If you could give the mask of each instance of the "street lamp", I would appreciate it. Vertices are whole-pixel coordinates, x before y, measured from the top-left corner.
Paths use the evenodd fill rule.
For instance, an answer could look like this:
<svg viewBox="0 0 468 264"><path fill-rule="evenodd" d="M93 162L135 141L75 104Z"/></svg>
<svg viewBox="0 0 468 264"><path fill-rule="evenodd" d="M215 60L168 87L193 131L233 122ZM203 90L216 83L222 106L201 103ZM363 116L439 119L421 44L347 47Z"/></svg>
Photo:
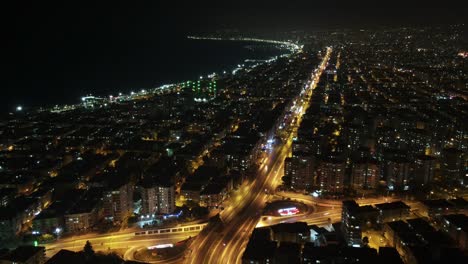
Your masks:
<svg viewBox="0 0 468 264"><path fill-rule="evenodd" d="M57 236L57 239L59 237L62 231L63 230L59 227L57 227L54 231L54 232Z"/></svg>

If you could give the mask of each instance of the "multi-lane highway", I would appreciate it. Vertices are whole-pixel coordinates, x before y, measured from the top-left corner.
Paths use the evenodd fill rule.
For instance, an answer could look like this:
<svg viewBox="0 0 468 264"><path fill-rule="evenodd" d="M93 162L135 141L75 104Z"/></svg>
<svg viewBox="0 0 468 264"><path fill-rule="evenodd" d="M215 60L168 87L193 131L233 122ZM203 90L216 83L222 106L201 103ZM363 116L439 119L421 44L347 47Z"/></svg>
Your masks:
<svg viewBox="0 0 468 264"><path fill-rule="evenodd" d="M224 224L221 231L209 230L204 234L199 235L193 242L186 260L189 263L240 263L242 254L244 250L249 237L252 231L255 227L260 217L260 213L271 193L280 182L285 158L291 153L291 147L295 129L289 129L292 127L282 127L277 130L278 134L290 131L289 134L282 143L278 143L273 149L260 167L255 179L251 182L242 186L238 192L231 198L231 205L225 210L221 212L221 218ZM332 49L328 47L327 52L317 70L312 73L311 78L308 84L298 97L294 99L290 112L294 117L290 119L298 121L292 122L289 126L297 126L301 121L303 115L307 109L312 92L328 62Z"/></svg>
<svg viewBox="0 0 468 264"><path fill-rule="evenodd" d="M160 244L173 244L175 243L197 235L201 231L197 230L192 230L180 232L163 233L159 234L140 235L136 236L134 230L127 230L108 234L90 234L79 236L75 236L61 239L55 242L42 245L46 247L46 256L52 256L62 249L74 251L81 251L85 245L86 241L90 241L95 251L109 251L115 249L121 249L130 250L133 248L143 248Z"/></svg>

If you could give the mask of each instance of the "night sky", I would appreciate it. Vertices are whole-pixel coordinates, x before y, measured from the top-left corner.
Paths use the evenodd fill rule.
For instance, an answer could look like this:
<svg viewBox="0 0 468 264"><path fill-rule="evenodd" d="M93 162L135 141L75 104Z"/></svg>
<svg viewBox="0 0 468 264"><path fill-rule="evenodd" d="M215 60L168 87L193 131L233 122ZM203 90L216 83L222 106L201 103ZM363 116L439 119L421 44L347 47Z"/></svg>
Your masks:
<svg viewBox="0 0 468 264"><path fill-rule="evenodd" d="M77 45L82 44L80 37L87 37L90 45L125 40L139 39L150 34L157 37L173 32L206 30L225 28L253 29L264 32L293 29L311 29L357 27L379 25L438 24L463 22L467 20L468 4L464 1L447 0L432 4L422 0L372 1L350 1L338 0L318 1L314 0L262 1L143 1L59 1L12 1L11 7L2 8L6 16L5 20L6 30L12 33L7 40L10 45L14 44L16 48L28 48L36 45L53 46L69 41L77 41Z"/></svg>
<svg viewBox="0 0 468 264"><path fill-rule="evenodd" d="M432 4L427 1L418 0L374 1L350 1L338 0L318 1L314 0L264 1L179 1L62 1L58 4L51 1L23 1L11 8L15 15L14 20L19 31L43 31L52 32L54 36L61 31L84 33L83 31L103 30L113 32L117 31L141 33L150 30L164 31L169 30L189 30L216 28L221 26L247 28L255 27L262 30L275 29L303 28L304 29L327 26L347 27L355 25L384 24L405 24L410 23L425 24L458 22L463 20L466 13L468 4L463 1L445 0Z"/></svg>
<svg viewBox="0 0 468 264"><path fill-rule="evenodd" d="M201 31L207 32L211 30L229 28L267 33L296 29L313 30L336 28L371 27L381 25L413 25L444 24L465 22L468 11L467 3L457 5L457 1L449 0L430 5L424 1L388 1L385 5L378 1L293 1L270 1L195 1L12 1L8 4L2 3L2 45L2 61L5 77L1 84L4 97L12 96L20 91L24 93L36 89L30 73L38 70L54 74L50 84L59 87L67 82L67 77L62 74L60 69L83 58L92 59L98 55L118 56L135 47L135 43L144 42L158 48L163 40L172 36Z"/></svg>

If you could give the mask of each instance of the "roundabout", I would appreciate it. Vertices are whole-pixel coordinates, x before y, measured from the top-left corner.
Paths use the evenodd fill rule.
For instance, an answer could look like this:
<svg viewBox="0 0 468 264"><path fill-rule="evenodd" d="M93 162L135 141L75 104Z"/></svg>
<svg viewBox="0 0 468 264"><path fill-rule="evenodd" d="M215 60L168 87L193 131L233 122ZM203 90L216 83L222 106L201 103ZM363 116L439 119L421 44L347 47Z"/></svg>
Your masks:
<svg viewBox="0 0 468 264"><path fill-rule="evenodd" d="M260 227L269 226L282 223L289 222L300 221L308 217L316 211L316 208L312 205L308 205L304 203L296 201L288 200L277 200L268 203L263 210L261 218L256 227Z"/></svg>
<svg viewBox="0 0 468 264"><path fill-rule="evenodd" d="M303 203L295 201L287 200L278 200L267 203L263 210L262 215L267 216L281 217L296 216L306 214L312 212L314 208Z"/></svg>

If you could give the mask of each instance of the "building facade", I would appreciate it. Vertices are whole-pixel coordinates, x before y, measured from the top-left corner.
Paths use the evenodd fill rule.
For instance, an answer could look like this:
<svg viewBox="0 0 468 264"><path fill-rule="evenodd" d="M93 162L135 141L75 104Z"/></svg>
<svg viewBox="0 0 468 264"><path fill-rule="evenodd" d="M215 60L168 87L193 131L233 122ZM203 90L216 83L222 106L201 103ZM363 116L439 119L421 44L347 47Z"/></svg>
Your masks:
<svg viewBox="0 0 468 264"><path fill-rule="evenodd" d="M322 160L319 166L317 171L319 188L324 192L333 193L339 193L343 192L344 187L345 169L346 165L345 162L338 159L325 159L327 160Z"/></svg>
<svg viewBox="0 0 468 264"><path fill-rule="evenodd" d="M146 186L141 189L142 203L142 209L141 213L144 215L165 214L169 214L175 211L175 190L174 185L156 185L152 186Z"/></svg>

